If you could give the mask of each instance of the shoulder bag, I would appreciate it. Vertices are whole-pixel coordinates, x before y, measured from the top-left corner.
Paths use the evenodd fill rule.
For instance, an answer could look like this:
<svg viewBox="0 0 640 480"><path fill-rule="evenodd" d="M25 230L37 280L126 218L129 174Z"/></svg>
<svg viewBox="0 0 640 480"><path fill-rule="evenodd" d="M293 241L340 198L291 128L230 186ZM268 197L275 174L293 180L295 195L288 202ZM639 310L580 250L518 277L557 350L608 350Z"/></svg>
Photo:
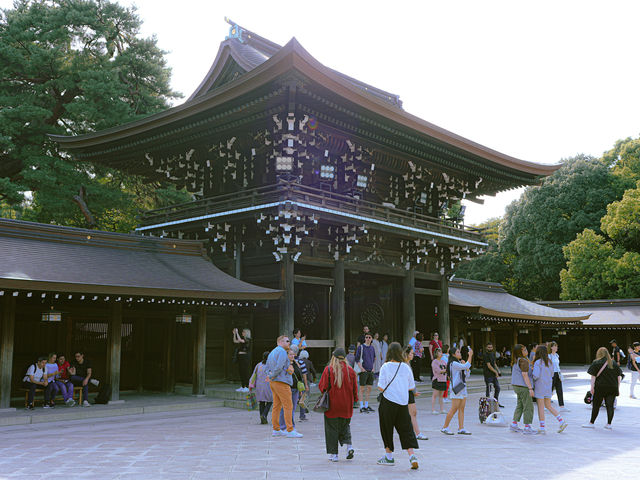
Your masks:
<svg viewBox="0 0 640 480"><path fill-rule="evenodd" d="M328 381L328 387L321 395L318 399L314 407L313 406L313 411L319 413L324 413L330 409L329 395L329 391L331 387L331 377L330 368L327 368L328 376L329 376Z"/></svg>
<svg viewBox="0 0 640 480"><path fill-rule="evenodd" d="M592 402L592 396L591 390L588 390L586 394L584 399L584 403L589 404L593 403ZM596 376L596 380L602 372L603 372L607 365L607 361L606 360ZM595 389L595 384L594 387Z"/></svg>
<svg viewBox="0 0 640 480"><path fill-rule="evenodd" d="M395 379L400 368L402 364L402 362L400 362L398 367L394 375L391 380L384 389L383 391L378 394L377 399L380 404L381 400L382 402L383 394L388 388L394 380Z"/></svg>

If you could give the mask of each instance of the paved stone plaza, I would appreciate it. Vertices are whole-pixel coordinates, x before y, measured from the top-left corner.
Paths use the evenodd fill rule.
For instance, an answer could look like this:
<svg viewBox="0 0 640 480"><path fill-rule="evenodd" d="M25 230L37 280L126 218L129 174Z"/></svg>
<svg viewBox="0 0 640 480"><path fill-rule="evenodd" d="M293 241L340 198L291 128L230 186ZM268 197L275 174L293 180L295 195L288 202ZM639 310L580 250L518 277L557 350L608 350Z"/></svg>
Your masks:
<svg viewBox="0 0 640 480"><path fill-rule="evenodd" d="M541 479L600 479L607 474L630 475L640 469L640 400L629 400L629 376L625 379L612 431L603 430L606 414L603 408L594 431L580 428L591 413L581 401L589 383L586 374L565 381L567 404L571 411L565 415L570 425L563 434L554 433L555 420L548 421L547 436L526 437L509 432L507 428L480 425L477 416L477 393L468 400L466 426L474 435L447 437L439 432L444 416L430 415L430 399L420 398L418 402L420 424L430 439L421 443L419 471L410 471L406 453L396 451L396 465L392 467L377 466L374 461L383 453L376 414L355 413L351 426L357 455L350 461L344 460L345 452L341 450L339 463L330 463L325 454L322 415L312 413L309 421L298 425L303 439L271 438L269 426L258 425L258 413L220 407L170 413L157 413L101 419L7 427L0 429L0 479L168 479L227 479L298 478L318 480L325 479L425 478L426 473L442 478ZM510 389L501 398L507 417L512 414L515 399Z"/></svg>

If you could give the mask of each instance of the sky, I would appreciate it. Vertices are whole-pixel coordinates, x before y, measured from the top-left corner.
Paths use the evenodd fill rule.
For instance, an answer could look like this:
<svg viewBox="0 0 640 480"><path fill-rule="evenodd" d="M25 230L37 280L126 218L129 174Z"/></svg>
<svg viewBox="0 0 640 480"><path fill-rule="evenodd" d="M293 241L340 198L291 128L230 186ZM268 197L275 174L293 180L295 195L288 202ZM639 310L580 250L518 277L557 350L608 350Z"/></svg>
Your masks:
<svg viewBox="0 0 640 480"><path fill-rule="evenodd" d="M282 45L294 36L308 52L324 65L400 96L405 110L441 127L503 153L531 162L553 164L580 153L598 156L613 147L616 140L640 135L638 80L640 76L638 57L640 1L509 0L387 1L327 0L320 2L217 0L118 0L124 6L136 5L143 24L142 35L155 35L172 69L172 87L184 94L183 102L195 89L206 74L229 27L224 21L225 15L247 29ZM485 198L485 205L468 203L465 224L475 224L503 214L505 207L522 193L522 188ZM0 7L11 7L11 0L0 0Z"/></svg>

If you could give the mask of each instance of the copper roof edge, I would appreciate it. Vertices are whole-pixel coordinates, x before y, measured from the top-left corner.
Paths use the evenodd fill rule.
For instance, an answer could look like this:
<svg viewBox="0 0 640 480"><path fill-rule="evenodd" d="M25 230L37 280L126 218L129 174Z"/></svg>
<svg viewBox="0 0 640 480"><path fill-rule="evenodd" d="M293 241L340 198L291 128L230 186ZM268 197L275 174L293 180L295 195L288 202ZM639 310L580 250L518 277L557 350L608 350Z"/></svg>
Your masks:
<svg viewBox="0 0 640 480"><path fill-rule="evenodd" d="M431 123L371 95L351 83L342 75L325 66L315 59L294 37L276 53L261 64L235 80L212 91L189 99L182 104L138 120L100 131L76 136L60 135L48 135L52 139L67 149L84 148L137 135L154 128L164 126L230 100L272 80L279 75L290 70L296 70L342 97L355 103L370 111L415 131L508 168L538 176L546 176L560 168L560 164L548 165L525 161L494 150ZM329 80L328 84L318 77L318 73ZM264 72L271 72L260 79L255 78Z"/></svg>

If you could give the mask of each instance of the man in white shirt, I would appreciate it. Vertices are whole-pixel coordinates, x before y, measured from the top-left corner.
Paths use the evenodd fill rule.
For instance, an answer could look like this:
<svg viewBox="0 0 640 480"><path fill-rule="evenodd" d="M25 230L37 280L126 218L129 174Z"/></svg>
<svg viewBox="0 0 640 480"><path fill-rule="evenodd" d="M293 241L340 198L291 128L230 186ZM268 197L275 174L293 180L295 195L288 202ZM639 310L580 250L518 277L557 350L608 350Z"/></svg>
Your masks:
<svg viewBox="0 0 640 480"><path fill-rule="evenodd" d="M32 410L34 409L34 400L36 388L41 387L45 390L45 405L48 405L50 400L49 395L48 382L45 376L44 368L47 360L46 357L39 357L36 363L29 366L29 367L23 380L23 387L29 390L28 395L28 402L27 409Z"/></svg>

